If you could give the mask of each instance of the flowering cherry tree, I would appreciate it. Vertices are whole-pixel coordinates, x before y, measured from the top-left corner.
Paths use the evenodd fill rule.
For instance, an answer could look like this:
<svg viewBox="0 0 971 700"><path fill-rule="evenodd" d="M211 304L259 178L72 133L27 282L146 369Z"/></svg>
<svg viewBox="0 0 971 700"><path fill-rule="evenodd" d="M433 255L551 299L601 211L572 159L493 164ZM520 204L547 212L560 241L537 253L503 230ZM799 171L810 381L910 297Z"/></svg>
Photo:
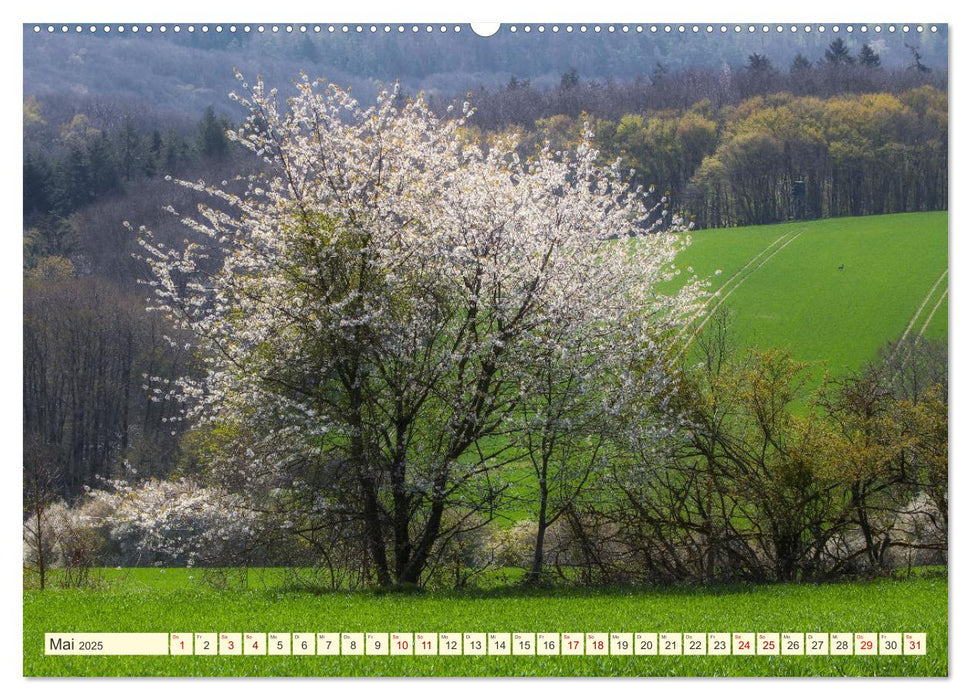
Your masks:
<svg viewBox="0 0 971 700"><path fill-rule="evenodd" d="M181 382L187 417L198 425L232 426L233 459L215 459L213 468L268 509L272 502L304 505L295 527L311 512L339 508L358 524L378 583L419 583L439 540L448 536L448 509L475 511L494 498L496 478L517 447L523 407L543 412L533 393L562 367L585 410L617 411L617 403L637 394L660 356L661 339L693 308L699 285L688 284L672 297L658 293L658 283L676 274L672 260L685 239L677 232L654 230L663 213L646 205L643 191L629 187L619 168L600 165L589 132L569 154L546 147L521 158L515 137L501 135L477 144L464 127L470 108L440 118L419 98L404 104L388 91L366 108L341 89L302 78L285 104L260 82L251 88L238 76L247 94L235 97L250 116L230 137L263 159L266 173L211 186L201 182L182 182L212 197L184 222L211 242L174 251L141 231L157 307L194 332L209 364L203 380Z"/></svg>

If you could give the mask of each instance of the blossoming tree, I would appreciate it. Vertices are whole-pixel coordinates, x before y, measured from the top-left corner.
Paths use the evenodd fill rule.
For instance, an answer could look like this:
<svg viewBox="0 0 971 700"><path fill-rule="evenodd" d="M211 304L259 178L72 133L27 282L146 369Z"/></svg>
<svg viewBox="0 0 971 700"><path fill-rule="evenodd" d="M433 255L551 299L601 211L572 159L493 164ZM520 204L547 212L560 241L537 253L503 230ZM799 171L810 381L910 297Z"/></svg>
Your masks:
<svg viewBox="0 0 971 700"><path fill-rule="evenodd" d="M214 471L254 496L254 507L295 507L293 528L305 527L312 514L338 508L359 527L378 583L419 583L437 544L462 522L447 516L450 511L474 512L495 498L495 477L515 457L523 407L542 413L535 387L554 382L560 365L584 410L613 410L661 358L659 341L691 307L699 289L690 283L672 297L657 293L657 283L675 274L673 259L684 239L678 233L651 231L659 216L616 167L601 166L588 134L570 154L546 148L521 159L513 136L497 136L487 144L474 143L463 126L471 110L438 118L420 98L404 103L387 92L366 108L343 90L303 78L285 105L259 82L251 88L240 78L247 95L235 97L251 115L230 137L263 159L267 173L214 186L184 181L215 201L184 221L212 243L173 250L141 231L158 307L195 333L209 364L203 380L182 382L188 418L200 425L232 426L233 460L214 457Z"/></svg>

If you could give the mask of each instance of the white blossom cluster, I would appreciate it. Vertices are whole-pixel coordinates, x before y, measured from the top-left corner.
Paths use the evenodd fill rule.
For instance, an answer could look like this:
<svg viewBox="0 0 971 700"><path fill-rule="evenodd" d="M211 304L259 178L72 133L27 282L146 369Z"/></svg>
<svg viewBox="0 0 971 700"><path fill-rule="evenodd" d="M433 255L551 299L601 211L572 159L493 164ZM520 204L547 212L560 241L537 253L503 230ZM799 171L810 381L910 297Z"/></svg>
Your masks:
<svg viewBox="0 0 971 700"><path fill-rule="evenodd" d="M392 484L400 498L440 500L483 470L483 459L467 458L474 440L501 432L511 411L538 389L536 374L560 366L593 392L600 407L618 412L627 399L662 383L660 340L697 307L702 285L693 280L669 296L658 293L658 284L675 276L674 257L687 240L683 230L656 231L662 212L646 204L644 192L629 188L618 165L602 166L589 129L573 152L553 152L548 146L522 156L515 136L499 135L479 144L465 124L471 107L440 120L421 98L402 100L396 90L382 93L373 106L362 106L346 91L302 77L286 104L260 82L251 88L238 76L247 94L236 99L251 115L230 137L263 159L267 173L231 181L243 189L181 181L217 202L182 220L221 253L212 257L196 242L176 251L139 232L152 273L153 305L196 334L208 364L202 381L181 381L177 394L195 425L235 425L248 448L234 452L231 472L257 489L294 489L295 466L325 454L356 456L355 468L373 472L359 475Z"/></svg>
<svg viewBox="0 0 971 700"><path fill-rule="evenodd" d="M259 527L259 515L242 505L239 497L183 479L172 481L151 479L136 485L122 480L105 481L104 488L90 489L71 507L60 500L44 511L42 525L45 546L55 565L63 565L83 547L86 560L101 564L147 565L154 564L191 566L195 564L220 563L229 555L246 547ZM36 549L35 527L25 528L25 547ZM36 553L25 552L26 561L36 559ZM27 524L33 526L32 516L27 519Z"/></svg>
<svg viewBox="0 0 971 700"><path fill-rule="evenodd" d="M205 487L186 479L173 481L152 479L136 485L118 479L106 483L109 488L88 491L88 497L109 513L103 522L107 527L107 536L125 560L141 559L143 563L182 562L189 566L196 563L217 562L226 552L241 548L257 531L258 515L243 505L240 498L218 489Z"/></svg>

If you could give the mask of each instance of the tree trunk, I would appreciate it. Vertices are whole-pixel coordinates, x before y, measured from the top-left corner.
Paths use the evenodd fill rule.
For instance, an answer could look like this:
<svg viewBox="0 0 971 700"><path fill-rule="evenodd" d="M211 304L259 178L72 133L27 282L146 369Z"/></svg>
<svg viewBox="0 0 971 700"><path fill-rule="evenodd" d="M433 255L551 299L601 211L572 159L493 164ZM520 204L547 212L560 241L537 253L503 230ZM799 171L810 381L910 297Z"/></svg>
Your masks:
<svg viewBox="0 0 971 700"><path fill-rule="evenodd" d="M37 499L35 506L37 552L38 554L38 565L40 590L44 590L46 581L46 554L44 548L42 522L42 511L43 509L41 499Z"/></svg>
<svg viewBox="0 0 971 700"><path fill-rule="evenodd" d="M412 550L412 556L403 569L397 572L398 583L418 586L420 577L428 563L433 544L437 541L441 530L441 522L445 504L444 497L436 497L432 502L429 518L419 540ZM436 486L436 493L442 493L444 489L444 479L440 479Z"/></svg>
<svg viewBox="0 0 971 700"><path fill-rule="evenodd" d="M412 554L412 545L410 535L410 520L411 500L408 496L405 484L405 473L404 458L398 458L392 466L391 473L392 483L394 555L395 555L394 570L399 576L407 567Z"/></svg>
<svg viewBox="0 0 971 700"><path fill-rule="evenodd" d="M548 526L547 517L548 493L544 467L544 475L539 481L539 504L538 525L531 568L525 581L530 584L538 584L542 575L545 535Z"/></svg>
<svg viewBox="0 0 971 700"><path fill-rule="evenodd" d="M388 586L392 583L384 544L380 516L380 511L375 491L373 480L363 475L360 480L364 498L364 515L368 549L377 577L379 586Z"/></svg>

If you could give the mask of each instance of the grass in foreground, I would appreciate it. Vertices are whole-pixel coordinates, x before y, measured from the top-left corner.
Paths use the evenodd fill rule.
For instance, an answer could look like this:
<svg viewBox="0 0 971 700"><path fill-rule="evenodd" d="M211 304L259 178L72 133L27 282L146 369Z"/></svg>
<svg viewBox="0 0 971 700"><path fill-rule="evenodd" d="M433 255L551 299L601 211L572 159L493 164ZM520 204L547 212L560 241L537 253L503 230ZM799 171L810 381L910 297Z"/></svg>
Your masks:
<svg viewBox="0 0 971 700"><path fill-rule="evenodd" d="M941 576L837 584L749 585L705 588L505 590L402 594L293 592L281 587L282 575L272 570L252 571L246 590L217 590L199 581L199 570L127 570L103 572L99 589L30 591L24 593L24 675L34 676L780 676L947 676L947 579ZM340 631L445 632L725 631L926 632L929 652L925 657L260 657L48 657L43 654L43 634L50 631L151 632L336 632Z"/></svg>

